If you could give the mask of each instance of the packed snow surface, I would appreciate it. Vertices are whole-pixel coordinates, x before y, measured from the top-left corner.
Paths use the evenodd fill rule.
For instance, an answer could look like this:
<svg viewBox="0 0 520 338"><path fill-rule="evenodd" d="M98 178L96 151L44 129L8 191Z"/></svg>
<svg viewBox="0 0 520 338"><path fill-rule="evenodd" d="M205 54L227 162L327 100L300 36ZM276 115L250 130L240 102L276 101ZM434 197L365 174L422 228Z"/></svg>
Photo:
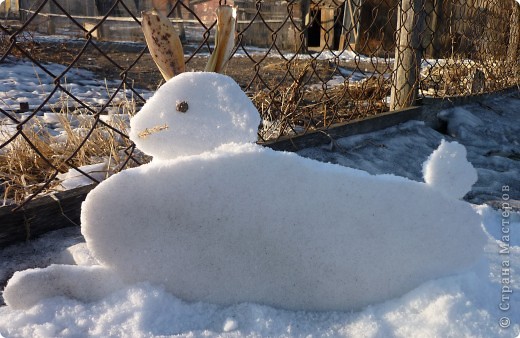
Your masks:
<svg viewBox="0 0 520 338"><path fill-rule="evenodd" d="M503 273L504 262L513 267L520 264L519 215L512 212L506 217L488 207L471 207L457 198L471 187L470 179L456 176L470 166L460 145L445 141L423 165L425 183L390 175L379 175L302 158L245 144L244 134L215 149L216 136L210 135L207 150L200 153L201 147L177 158L178 154L158 153L150 164L111 177L95 189L85 204L83 230L89 251L80 245L68 251L66 263L87 265L53 265L44 269L17 272L11 280L4 296L10 305L0 309L0 334L8 336L518 336L520 328L515 318L520 318L518 301L512 300L506 313L498 309L504 287L518 290L516 278L505 283ZM169 130L142 124L148 130L140 141L150 143L148 148L173 146L154 136ZM361 303L346 304L358 312L314 312L337 307L329 302L340 302L345 292ZM453 173L455 191L447 190L449 179L435 176L436 171ZM191 114L174 111L179 97L166 96L171 114ZM256 121L222 125L250 129ZM503 219L507 219L510 236L503 237ZM184 283L175 291L170 283L172 278ZM498 255L500 247L507 245L507 255ZM240 299L240 294L253 295L256 299ZM279 308L300 308L308 311L286 311ZM326 293L337 290L339 301ZM186 75L179 82L202 75ZM239 89L220 94L234 96ZM345 269L354 268L353 272L345 277ZM142 110L158 108L152 104ZM321 299L311 297L322 292Z"/></svg>
<svg viewBox="0 0 520 338"><path fill-rule="evenodd" d="M430 186L454 198L462 199L478 179L476 170L466 159L467 152L463 146L455 142L448 143L443 140L439 148L435 150L424 164L423 171L425 182Z"/></svg>
<svg viewBox="0 0 520 338"><path fill-rule="evenodd" d="M48 104L58 108L65 106L75 106L79 104L69 95L73 95L87 105L100 106L106 104L109 99L120 85L118 81L107 81L100 79L92 72L84 69L74 68L67 70L66 66L53 63L42 64L45 70L31 62L8 57L0 63L0 72L2 76L0 80L0 109L9 110L17 110L20 103L27 102L31 109L39 107L50 94ZM117 104L129 100L133 94L130 90L122 89L111 103ZM67 74L60 79L58 88L54 81L63 74ZM149 92L143 91L142 96L149 97Z"/></svg>
<svg viewBox="0 0 520 338"><path fill-rule="evenodd" d="M131 131L129 136L141 150L157 159L169 159L183 155L191 155L213 150L220 145L232 142L252 142L256 140L260 117L254 105L231 78L213 73L185 73L176 77L174 81L167 82L147 103L139 113L130 121Z"/></svg>
<svg viewBox="0 0 520 338"><path fill-rule="evenodd" d="M331 312L289 311L252 303L243 303L225 306L199 302L190 303L179 299L159 286L148 283L141 283L125 287L98 301L86 303L64 297L49 298L28 310L17 310L7 307L0 308L0 333L5 337L74 337L83 336L104 337L111 336L144 337L166 336L197 337L296 337L304 336L355 337L517 337L520 332L520 327L516 318L520 318L520 310L517 293L520 289L518 279L512 280L510 285L514 290L510 311L504 312L499 309L502 285L501 267L506 258L512 267L518 267L520 263L520 214L510 216L511 242L510 254L499 255L502 217L501 213L485 206L475 207L486 229L487 244L481 254L481 260L475 266L456 275L429 281L402 296L352 312ZM67 228L44 236L28 243L14 246L0 251L0 266L17 260L45 265L50 261L64 263L80 262L88 251L83 243L70 246L80 237L79 228ZM499 325L500 318L508 316L512 322L510 327L502 329ZM21 267L26 263L16 262L15 266Z"/></svg>
<svg viewBox="0 0 520 338"><path fill-rule="evenodd" d="M464 199L476 205L495 201L499 203L502 198L502 186L507 185L510 189L510 196L520 208L520 125L518 118L520 111L520 97L518 92L461 106L455 106L440 111L436 117L445 124L435 128L422 121L411 121L379 131L337 139L330 145L302 149L297 152L302 156L366 171L376 175L388 173L395 173L416 181L422 180L424 174L422 165L443 140L460 143L467 151L468 160L477 171L478 180Z"/></svg>

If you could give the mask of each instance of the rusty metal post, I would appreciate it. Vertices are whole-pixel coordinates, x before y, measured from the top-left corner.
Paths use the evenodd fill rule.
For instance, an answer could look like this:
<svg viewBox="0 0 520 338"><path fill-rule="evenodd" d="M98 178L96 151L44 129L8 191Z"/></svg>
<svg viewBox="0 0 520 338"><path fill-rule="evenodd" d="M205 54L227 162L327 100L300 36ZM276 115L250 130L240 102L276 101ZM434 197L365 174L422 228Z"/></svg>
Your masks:
<svg viewBox="0 0 520 338"><path fill-rule="evenodd" d="M424 10L424 0L401 0L398 11L397 36L393 77L390 108L392 110L396 110L412 106L415 102L418 94L419 82L419 77L422 55L422 37L424 30L425 11Z"/></svg>

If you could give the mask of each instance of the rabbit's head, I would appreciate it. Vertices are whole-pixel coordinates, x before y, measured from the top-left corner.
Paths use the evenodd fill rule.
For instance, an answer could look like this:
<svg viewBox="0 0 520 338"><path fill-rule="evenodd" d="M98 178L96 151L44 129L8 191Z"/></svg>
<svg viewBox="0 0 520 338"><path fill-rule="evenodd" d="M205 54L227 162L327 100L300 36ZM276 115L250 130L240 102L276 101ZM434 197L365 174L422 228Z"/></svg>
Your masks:
<svg viewBox="0 0 520 338"><path fill-rule="evenodd" d="M256 142L260 117L258 111L234 80L227 76L215 73L203 72L188 72L176 76L163 85L145 105L137 115L131 119L131 128L130 137L142 151L159 159L171 159L179 156L199 154L206 151L210 151L223 144L230 143L237 143Z"/></svg>
<svg viewBox="0 0 520 338"><path fill-rule="evenodd" d="M205 69L206 73L184 73L185 69L183 47L174 26L165 15L165 11L155 10L143 13L142 27L149 50L153 59L167 82L155 94L131 121L130 137L142 151L159 159L171 159L179 156L199 154L206 151L210 151L223 144L251 142L256 140L257 129L260 122L258 111L236 83L229 77L208 72L221 72L233 52L236 26L236 9L227 5L220 5L217 10L217 25L215 41L216 45ZM162 4L157 1L153 5Z"/></svg>

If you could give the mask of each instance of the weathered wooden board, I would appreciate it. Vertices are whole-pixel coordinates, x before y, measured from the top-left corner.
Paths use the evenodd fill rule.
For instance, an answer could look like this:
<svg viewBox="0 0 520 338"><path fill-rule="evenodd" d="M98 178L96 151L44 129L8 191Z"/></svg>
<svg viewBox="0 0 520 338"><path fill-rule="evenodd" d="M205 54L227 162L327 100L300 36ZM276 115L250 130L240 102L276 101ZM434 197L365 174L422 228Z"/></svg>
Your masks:
<svg viewBox="0 0 520 338"><path fill-rule="evenodd" d="M391 97L390 110L397 110L409 107L415 104L418 93L418 85L421 61L422 57L421 38L424 32L424 20L425 16L424 9L424 0L403 0L398 15L398 21L397 25L398 29L395 57L393 81L391 92Z"/></svg>
<svg viewBox="0 0 520 338"><path fill-rule="evenodd" d="M93 185L86 186L35 199L21 209L13 212L13 206L5 206L0 208L0 248L4 247L13 243L28 240L35 237L50 231L59 229L70 226L78 226L80 223L80 216L81 204L90 190L95 186Z"/></svg>
<svg viewBox="0 0 520 338"><path fill-rule="evenodd" d="M275 150L292 151L297 151L301 149L323 145L329 143L334 139L379 130L405 122L414 119L421 119L421 107L412 107L403 110L390 112L378 115L370 118L343 123L335 125L329 129L310 132L304 135L291 137L291 136L283 137L275 141L263 143L262 144Z"/></svg>

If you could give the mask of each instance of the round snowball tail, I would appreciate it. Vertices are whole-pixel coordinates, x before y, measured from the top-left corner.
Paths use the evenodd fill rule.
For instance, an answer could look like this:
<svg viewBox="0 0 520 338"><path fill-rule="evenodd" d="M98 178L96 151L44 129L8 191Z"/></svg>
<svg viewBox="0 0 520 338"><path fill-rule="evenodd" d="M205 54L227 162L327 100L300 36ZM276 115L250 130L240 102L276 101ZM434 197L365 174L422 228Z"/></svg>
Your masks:
<svg viewBox="0 0 520 338"><path fill-rule="evenodd" d="M478 179L477 172L470 162L468 162L466 157L467 153L464 146L456 142L447 142L443 139L440 145L429 157L423 164L423 176L426 183L434 189L454 198L460 199L466 195L471 189L473 185Z"/></svg>

